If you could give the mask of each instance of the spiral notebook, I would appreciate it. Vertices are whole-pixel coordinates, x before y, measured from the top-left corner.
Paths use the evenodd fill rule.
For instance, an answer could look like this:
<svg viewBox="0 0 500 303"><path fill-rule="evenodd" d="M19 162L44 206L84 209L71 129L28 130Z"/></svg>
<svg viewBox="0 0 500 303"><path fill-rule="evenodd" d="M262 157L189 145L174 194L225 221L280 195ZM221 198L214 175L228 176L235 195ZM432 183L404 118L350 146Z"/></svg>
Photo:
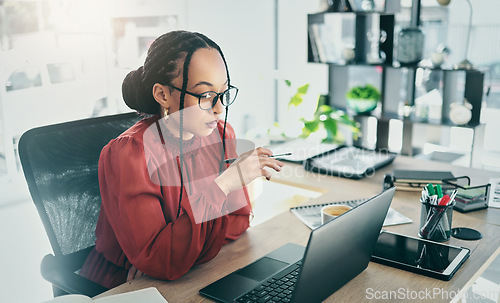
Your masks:
<svg viewBox="0 0 500 303"><path fill-rule="evenodd" d="M360 199L327 203L310 205L300 206L290 208L290 211L296 215L299 219L311 229L315 229L321 225L321 208L327 205L338 204L342 204L347 205L353 207L353 208L369 199L367 198L365 199ZM413 221L412 220L398 212L391 207L388 212L383 224L383 226L387 226L394 225L410 223Z"/></svg>

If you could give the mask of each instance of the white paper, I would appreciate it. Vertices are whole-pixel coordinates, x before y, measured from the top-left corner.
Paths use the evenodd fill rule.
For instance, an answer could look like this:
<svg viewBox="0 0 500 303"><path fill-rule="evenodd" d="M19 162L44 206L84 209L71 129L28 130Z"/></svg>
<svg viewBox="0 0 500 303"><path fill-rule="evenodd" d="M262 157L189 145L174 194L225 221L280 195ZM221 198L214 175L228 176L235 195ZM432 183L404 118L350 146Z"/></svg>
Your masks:
<svg viewBox="0 0 500 303"><path fill-rule="evenodd" d="M159 303L168 303L165 299L155 287L150 287L148 288L142 289L125 293L118 294L105 297L93 300L96 303L134 303L138 302Z"/></svg>
<svg viewBox="0 0 500 303"><path fill-rule="evenodd" d="M73 294L60 296L48 301L42 303L93 303L91 302L100 303L134 303L138 302L157 303L168 303L165 299L155 287L151 287L119 294L107 296L93 300L89 296L79 295Z"/></svg>
<svg viewBox="0 0 500 303"><path fill-rule="evenodd" d="M42 302L43 303L91 303L93 302L91 298L87 296L83 295L73 294L69 294L71 295L64 295L54 298L54 299Z"/></svg>
<svg viewBox="0 0 500 303"><path fill-rule="evenodd" d="M500 208L500 178L491 178L489 182L491 186L490 189L489 199L488 203L488 207Z"/></svg>

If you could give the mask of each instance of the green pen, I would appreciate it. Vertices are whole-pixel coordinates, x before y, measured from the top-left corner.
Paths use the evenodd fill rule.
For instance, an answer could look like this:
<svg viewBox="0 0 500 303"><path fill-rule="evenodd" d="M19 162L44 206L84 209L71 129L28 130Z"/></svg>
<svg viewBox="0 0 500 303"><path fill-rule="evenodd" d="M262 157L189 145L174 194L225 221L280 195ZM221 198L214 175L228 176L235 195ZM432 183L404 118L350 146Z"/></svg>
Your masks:
<svg viewBox="0 0 500 303"><path fill-rule="evenodd" d="M428 183L427 186L426 185L429 195L430 196L436 195L435 194L434 189L432 184L430 183Z"/></svg>
<svg viewBox="0 0 500 303"><path fill-rule="evenodd" d="M436 191L435 189L437 196L438 194L438 198L442 198L443 196L442 189L440 184L436 184Z"/></svg>

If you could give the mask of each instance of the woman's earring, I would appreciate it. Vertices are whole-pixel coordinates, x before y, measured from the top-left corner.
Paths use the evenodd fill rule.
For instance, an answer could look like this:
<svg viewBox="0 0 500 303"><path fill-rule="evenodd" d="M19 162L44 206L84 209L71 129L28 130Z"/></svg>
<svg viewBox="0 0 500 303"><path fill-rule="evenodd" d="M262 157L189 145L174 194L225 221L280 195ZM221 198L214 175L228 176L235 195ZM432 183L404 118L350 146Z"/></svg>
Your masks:
<svg viewBox="0 0 500 303"><path fill-rule="evenodd" d="M167 121L169 116L168 113L168 108L163 107L165 108L163 108L164 113L164 117L165 121Z"/></svg>

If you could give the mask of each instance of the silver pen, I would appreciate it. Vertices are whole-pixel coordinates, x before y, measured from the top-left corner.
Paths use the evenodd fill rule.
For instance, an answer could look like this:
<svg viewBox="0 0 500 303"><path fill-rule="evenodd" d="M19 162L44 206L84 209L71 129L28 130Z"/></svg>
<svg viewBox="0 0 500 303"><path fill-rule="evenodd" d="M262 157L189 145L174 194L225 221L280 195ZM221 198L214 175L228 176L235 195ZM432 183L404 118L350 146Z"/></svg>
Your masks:
<svg viewBox="0 0 500 303"><path fill-rule="evenodd" d="M287 152L289 153L275 154L267 157L271 158L274 158L288 156L292 155L292 153L291 152ZM224 162L227 163L232 163L239 158L231 158L229 159L225 159Z"/></svg>

